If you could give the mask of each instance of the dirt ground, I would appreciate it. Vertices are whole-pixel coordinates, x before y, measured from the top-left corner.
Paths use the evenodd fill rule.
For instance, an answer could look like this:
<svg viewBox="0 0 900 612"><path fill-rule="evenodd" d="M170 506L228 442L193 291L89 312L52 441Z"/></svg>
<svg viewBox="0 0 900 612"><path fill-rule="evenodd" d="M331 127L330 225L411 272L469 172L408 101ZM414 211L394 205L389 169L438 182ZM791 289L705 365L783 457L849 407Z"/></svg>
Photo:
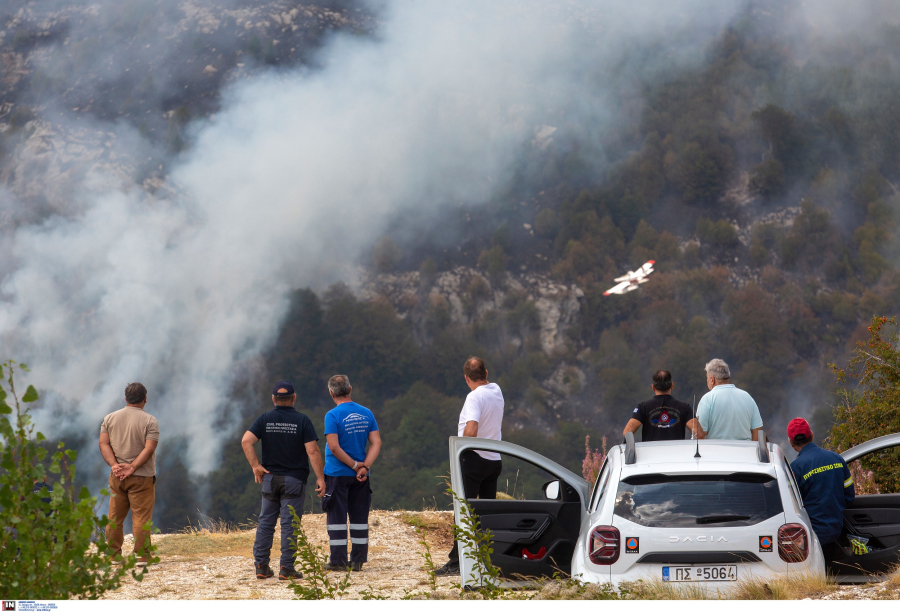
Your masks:
<svg viewBox="0 0 900 612"><path fill-rule="evenodd" d="M255 531L205 531L153 536L161 562L151 567L141 583L128 576L118 590L106 594L103 599L121 600L146 599L154 600L291 599L296 595L287 587L290 583L276 579L258 580L255 575L252 553ZM425 533L435 565L442 566L452 545L452 512L419 512L375 511L370 514L370 537L369 561L361 572L351 574L351 583L346 598L353 599L363 598L364 591L392 599L399 599L410 593L429 589L422 555L425 550L416 531L417 526ZM865 585L831 587L808 598L837 600L897 599L900 594L900 571L887 582ZM327 552L327 539L324 514L304 515L302 522L309 540ZM459 595L459 577L437 578L442 598L456 599ZM272 547L271 567L277 572L280 550L278 529ZM129 553L133 540L127 535L123 552ZM337 573L329 573L336 581L342 577Z"/></svg>
<svg viewBox="0 0 900 612"><path fill-rule="evenodd" d="M255 531L156 535L154 540L161 562L151 567L141 583L128 576L118 590L106 594L103 599L291 599L295 594L286 586L290 583L276 579L258 580L255 575L252 553ZM427 589L427 575L424 570L421 553L425 550L411 522L424 527L436 566L443 565L452 544L452 512L403 512L373 511L370 516L370 531L369 562L365 564L362 572L352 574L348 598L359 598L362 590L370 590L390 598L400 598L408 591ZM323 513L303 516L302 523L310 541L327 551L327 537ZM441 591L459 590L459 577L438 578ZM273 545L271 566L277 574L280 533L277 528ZM133 541L128 535L122 551L128 553ZM340 574L330 573L338 580Z"/></svg>

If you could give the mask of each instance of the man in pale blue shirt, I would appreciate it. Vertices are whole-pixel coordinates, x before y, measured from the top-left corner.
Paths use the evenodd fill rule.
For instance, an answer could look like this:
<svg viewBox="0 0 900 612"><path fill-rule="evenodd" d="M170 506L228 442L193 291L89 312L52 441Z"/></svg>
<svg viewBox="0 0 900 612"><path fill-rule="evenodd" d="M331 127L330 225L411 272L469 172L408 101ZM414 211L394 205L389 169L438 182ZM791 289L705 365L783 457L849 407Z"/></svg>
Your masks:
<svg viewBox="0 0 900 612"><path fill-rule="evenodd" d="M730 383L730 369L722 359L712 359L705 367L707 375L707 384L710 391L701 398L697 410L697 419L699 426L698 438L707 439L756 440L763 424L757 404L749 394Z"/></svg>

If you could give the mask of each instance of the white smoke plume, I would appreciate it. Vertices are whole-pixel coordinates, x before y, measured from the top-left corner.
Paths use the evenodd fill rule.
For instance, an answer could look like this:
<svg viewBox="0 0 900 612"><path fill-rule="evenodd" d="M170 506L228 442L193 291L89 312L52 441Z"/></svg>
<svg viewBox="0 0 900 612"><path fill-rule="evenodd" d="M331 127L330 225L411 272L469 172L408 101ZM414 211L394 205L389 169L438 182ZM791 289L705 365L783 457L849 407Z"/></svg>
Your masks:
<svg viewBox="0 0 900 612"><path fill-rule="evenodd" d="M380 26L373 38L337 35L321 54L323 69L273 72L236 83L226 92L222 111L207 122L193 124L190 150L172 167L169 179L175 190L148 195L138 184L127 188L94 173L71 196L77 214L52 214L21 224L4 239L0 312L0 338L5 352L32 366L31 382L45 393L50 404L38 413L40 427L49 434L75 430L96 432L103 415L121 406L125 384L138 379L150 389L148 411L158 417L163 437L184 433L190 440L186 465L199 474L214 468L221 440L236 433L213 425L228 418L227 392L238 364L268 349L277 333L290 289L337 277L342 266L354 263L386 229L387 220L404 210L486 200L509 181L518 159L541 125L583 126L600 133L627 110L616 107L617 92L668 66L698 60L703 40L734 16L736 2L639 2L626 7L607 1L554 3L394 2L379 8ZM25 205L6 195L3 208L15 211Z"/></svg>

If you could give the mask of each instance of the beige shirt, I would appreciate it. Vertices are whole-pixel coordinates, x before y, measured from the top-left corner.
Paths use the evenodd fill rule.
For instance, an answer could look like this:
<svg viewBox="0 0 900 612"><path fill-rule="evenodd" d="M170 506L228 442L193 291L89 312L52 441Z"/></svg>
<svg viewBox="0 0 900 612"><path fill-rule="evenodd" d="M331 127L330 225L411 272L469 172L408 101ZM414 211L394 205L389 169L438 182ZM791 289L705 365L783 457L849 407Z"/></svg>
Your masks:
<svg viewBox="0 0 900 612"><path fill-rule="evenodd" d="M110 439L110 443L118 463L130 463L135 460L145 447L146 440L159 440L159 431L157 419L140 408L128 406L122 409L109 414L104 419L101 425L100 433L107 433ZM148 460L134 472L133 476L147 477L156 475L155 450Z"/></svg>

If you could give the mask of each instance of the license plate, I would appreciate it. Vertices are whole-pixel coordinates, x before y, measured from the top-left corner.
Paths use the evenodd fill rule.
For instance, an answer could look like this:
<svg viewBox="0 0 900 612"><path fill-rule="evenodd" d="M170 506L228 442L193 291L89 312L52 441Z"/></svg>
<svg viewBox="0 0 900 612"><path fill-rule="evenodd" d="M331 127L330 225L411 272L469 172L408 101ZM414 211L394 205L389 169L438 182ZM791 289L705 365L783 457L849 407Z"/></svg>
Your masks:
<svg viewBox="0 0 900 612"><path fill-rule="evenodd" d="M662 569L662 580L670 582L702 582L725 581L737 581L737 565L722 565L720 566L664 566Z"/></svg>

